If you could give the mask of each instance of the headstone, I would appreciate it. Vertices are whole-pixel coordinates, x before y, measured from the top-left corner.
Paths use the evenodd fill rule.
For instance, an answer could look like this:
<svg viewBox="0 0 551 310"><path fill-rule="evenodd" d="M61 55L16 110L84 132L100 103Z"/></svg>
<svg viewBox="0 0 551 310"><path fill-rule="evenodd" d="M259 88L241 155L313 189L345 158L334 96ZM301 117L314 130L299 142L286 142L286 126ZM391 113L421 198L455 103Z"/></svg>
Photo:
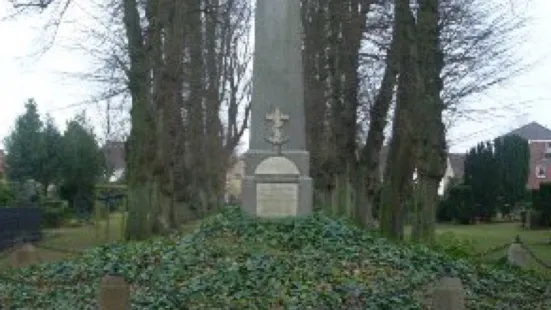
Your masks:
<svg viewBox="0 0 551 310"><path fill-rule="evenodd" d="M117 276L107 275L102 278L100 286L99 307L100 310L130 310L130 289L129 284L125 281L123 277Z"/></svg>
<svg viewBox="0 0 551 310"><path fill-rule="evenodd" d="M265 218L272 218L307 215L311 213L313 196L312 187L312 180L309 176L309 154L306 150L302 61L302 31L300 13L300 1L292 0L257 0L255 19L255 44L250 138L249 149L245 156L245 174L242 180L242 205L244 210L252 215Z"/></svg>
<svg viewBox="0 0 551 310"><path fill-rule="evenodd" d="M58 198L58 190L56 185L52 184L47 187L47 198L53 199Z"/></svg>
<svg viewBox="0 0 551 310"><path fill-rule="evenodd" d="M462 310L466 309L465 304L465 293L460 279L453 277L444 277L437 282L433 292L433 309L438 310Z"/></svg>
<svg viewBox="0 0 551 310"><path fill-rule="evenodd" d="M525 220L524 227L530 229L532 228L531 221L532 223L532 214L531 210L526 210L525 216Z"/></svg>
<svg viewBox="0 0 551 310"><path fill-rule="evenodd" d="M507 252L507 260L509 264L523 268L526 267L528 260L528 254L527 252L520 243L515 242L510 245Z"/></svg>
<svg viewBox="0 0 551 310"><path fill-rule="evenodd" d="M15 251L11 254L10 261L10 265L14 268L19 268L26 267L37 262L38 261L38 257L36 249L32 244L27 243L22 245L15 249Z"/></svg>

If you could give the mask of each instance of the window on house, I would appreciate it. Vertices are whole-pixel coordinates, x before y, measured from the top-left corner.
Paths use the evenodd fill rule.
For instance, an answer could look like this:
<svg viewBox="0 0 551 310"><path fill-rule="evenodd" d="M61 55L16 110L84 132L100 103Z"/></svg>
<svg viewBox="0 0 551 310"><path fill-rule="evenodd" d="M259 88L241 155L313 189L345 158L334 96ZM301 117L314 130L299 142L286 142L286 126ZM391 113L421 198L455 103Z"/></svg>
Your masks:
<svg viewBox="0 0 551 310"><path fill-rule="evenodd" d="M234 175L235 179L239 179L238 180L242 178L242 175L239 173L237 173Z"/></svg>
<svg viewBox="0 0 551 310"><path fill-rule="evenodd" d="M546 158L551 158L551 142L547 143L546 142L545 157Z"/></svg>
<svg viewBox="0 0 551 310"><path fill-rule="evenodd" d="M542 179L547 177L546 169L545 166L541 165L538 165L536 168L536 174L537 178L538 178Z"/></svg>

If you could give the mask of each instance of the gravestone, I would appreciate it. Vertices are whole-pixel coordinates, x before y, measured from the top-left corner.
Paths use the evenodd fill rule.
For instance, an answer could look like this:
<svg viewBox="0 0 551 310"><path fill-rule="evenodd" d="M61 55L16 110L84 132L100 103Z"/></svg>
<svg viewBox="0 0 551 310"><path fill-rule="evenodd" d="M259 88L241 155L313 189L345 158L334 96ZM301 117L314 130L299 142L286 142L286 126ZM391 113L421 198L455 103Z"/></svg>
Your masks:
<svg viewBox="0 0 551 310"><path fill-rule="evenodd" d="M307 215L312 212L312 180L309 176L309 154L306 150L302 61L302 30L300 14L300 1L292 0L257 0L255 19L255 51L253 61L253 85L249 149L245 155L245 172L242 181L242 205L244 210L252 215L264 218L272 218Z"/></svg>
<svg viewBox="0 0 551 310"><path fill-rule="evenodd" d="M36 249L32 244L26 243L20 246L11 254L10 265L14 268L19 268L26 267L38 262L38 257Z"/></svg>
<svg viewBox="0 0 551 310"><path fill-rule="evenodd" d="M520 267L523 268L527 266L528 260L528 254L526 250L520 243L516 242L510 245L507 252L507 259L508 263L514 266Z"/></svg>
<svg viewBox="0 0 551 310"><path fill-rule="evenodd" d="M102 279L100 284L99 297L99 310L130 310L130 288L129 284L125 280L125 279L119 276L106 275Z"/></svg>
<svg viewBox="0 0 551 310"><path fill-rule="evenodd" d="M433 305L432 309L439 310L462 310L466 309L465 304L465 294L463 286L461 281L459 278L451 277L444 277L437 282L434 289L433 294Z"/></svg>

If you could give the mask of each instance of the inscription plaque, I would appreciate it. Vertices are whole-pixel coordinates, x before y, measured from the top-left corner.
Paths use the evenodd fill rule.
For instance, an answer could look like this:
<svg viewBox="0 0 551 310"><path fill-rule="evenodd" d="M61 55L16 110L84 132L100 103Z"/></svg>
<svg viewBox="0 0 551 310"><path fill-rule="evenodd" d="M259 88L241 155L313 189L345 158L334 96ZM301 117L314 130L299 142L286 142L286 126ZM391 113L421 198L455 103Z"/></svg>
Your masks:
<svg viewBox="0 0 551 310"><path fill-rule="evenodd" d="M260 217L265 217L270 218L279 217L296 216L298 207L298 184L288 183L258 183L256 186L256 195L257 215Z"/></svg>

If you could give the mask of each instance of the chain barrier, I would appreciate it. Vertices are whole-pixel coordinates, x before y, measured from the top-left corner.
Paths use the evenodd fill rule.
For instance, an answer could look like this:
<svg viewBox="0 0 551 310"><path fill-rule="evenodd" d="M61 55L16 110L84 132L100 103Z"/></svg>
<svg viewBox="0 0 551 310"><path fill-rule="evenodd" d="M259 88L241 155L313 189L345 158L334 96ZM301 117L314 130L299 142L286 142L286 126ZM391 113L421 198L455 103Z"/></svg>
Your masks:
<svg viewBox="0 0 551 310"><path fill-rule="evenodd" d="M515 241L511 243L506 243L502 245L492 248L486 251L480 253L474 256L483 257L503 250L507 248L511 245L515 243L520 244L523 249L528 253L530 257L540 265L547 269L551 269L551 264L547 263L536 255L533 250L528 247L528 244L524 243L520 238L520 236L516 236ZM538 246L547 245L551 245L549 242L538 242L536 243L531 243L530 245Z"/></svg>
<svg viewBox="0 0 551 310"><path fill-rule="evenodd" d="M34 247L40 249L42 249L50 251L57 252L65 254L77 255L81 255L85 253L85 251L76 250L72 249L65 249L51 246L47 245L39 244L33 244Z"/></svg>
<svg viewBox="0 0 551 310"><path fill-rule="evenodd" d="M509 247L511 243L505 243L505 244L495 247L483 252L479 253L476 255L474 256L483 257L487 256L489 255L503 250Z"/></svg>
<svg viewBox="0 0 551 310"><path fill-rule="evenodd" d="M34 248L41 249L66 254L77 255L81 255L85 253L85 251L70 249L61 248L47 245L39 243L31 243ZM0 253L0 261L7 258L26 242L22 242L21 239L17 239L11 242L10 242L9 246Z"/></svg>
<svg viewBox="0 0 551 310"><path fill-rule="evenodd" d="M535 261L541 266L547 269L550 269L551 271L551 264L549 264L542 260L541 258L537 257L533 251L522 243L519 244L522 246L522 247L530 256Z"/></svg>

